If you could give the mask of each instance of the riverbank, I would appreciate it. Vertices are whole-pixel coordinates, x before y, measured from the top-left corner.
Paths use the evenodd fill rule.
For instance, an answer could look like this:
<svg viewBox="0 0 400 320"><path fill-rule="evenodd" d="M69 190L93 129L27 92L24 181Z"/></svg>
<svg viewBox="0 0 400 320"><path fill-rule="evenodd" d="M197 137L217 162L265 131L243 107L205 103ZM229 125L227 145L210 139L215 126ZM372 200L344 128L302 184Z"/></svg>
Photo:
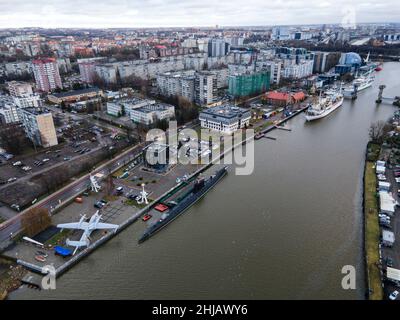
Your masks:
<svg viewBox="0 0 400 320"><path fill-rule="evenodd" d="M378 210L376 194L376 177L374 168L375 168L374 162L366 160L364 175L364 219L365 231L364 242L365 250L366 270L368 297L371 300L383 300L383 295L381 277L379 266L379 245L380 231L378 219Z"/></svg>
<svg viewBox="0 0 400 320"><path fill-rule="evenodd" d="M27 270L21 266L17 265L13 262L9 260L0 258L0 300L5 300L8 294L13 291L17 289L21 286L21 281L22 277L26 274Z"/></svg>

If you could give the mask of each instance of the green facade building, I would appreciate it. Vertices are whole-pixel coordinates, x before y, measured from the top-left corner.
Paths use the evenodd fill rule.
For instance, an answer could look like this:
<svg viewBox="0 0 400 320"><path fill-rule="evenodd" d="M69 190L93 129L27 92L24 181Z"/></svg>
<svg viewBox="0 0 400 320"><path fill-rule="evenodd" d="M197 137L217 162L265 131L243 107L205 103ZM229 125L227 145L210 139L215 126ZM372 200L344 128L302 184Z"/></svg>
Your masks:
<svg viewBox="0 0 400 320"><path fill-rule="evenodd" d="M265 91L269 90L270 82L270 70L263 70L258 72L235 74L229 76L229 86L228 93L235 97L242 97L260 94Z"/></svg>

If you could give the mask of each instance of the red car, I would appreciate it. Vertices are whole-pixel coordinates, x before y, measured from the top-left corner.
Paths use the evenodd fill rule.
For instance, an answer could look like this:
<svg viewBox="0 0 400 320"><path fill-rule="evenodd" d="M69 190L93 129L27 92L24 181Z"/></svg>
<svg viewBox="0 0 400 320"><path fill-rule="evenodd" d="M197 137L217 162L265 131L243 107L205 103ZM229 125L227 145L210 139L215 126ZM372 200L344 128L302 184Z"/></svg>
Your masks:
<svg viewBox="0 0 400 320"><path fill-rule="evenodd" d="M149 214L145 214L147 215L143 216L142 221L146 221L150 219L152 216Z"/></svg>

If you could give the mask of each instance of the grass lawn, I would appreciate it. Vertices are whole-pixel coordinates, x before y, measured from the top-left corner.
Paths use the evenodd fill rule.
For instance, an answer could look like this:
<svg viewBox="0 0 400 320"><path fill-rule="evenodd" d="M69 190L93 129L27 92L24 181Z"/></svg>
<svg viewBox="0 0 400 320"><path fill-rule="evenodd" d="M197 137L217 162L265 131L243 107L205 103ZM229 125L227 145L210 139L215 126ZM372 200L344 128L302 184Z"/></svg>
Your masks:
<svg viewBox="0 0 400 320"><path fill-rule="evenodd" d="M138 204L136 200L126 199L128 200L124 201L124 204L137 207L137 208L141 209L147 206L148 204L142 203L144 204ZM149 204L153 201L152 199L148 199Z"/></svg>
<svg viewBox="0 0 400 320"><path fill-rule="evenodd" d="M67 237L71 232L71 230L64 230L56 234L51 238L47 241L46 241L45 245L49 245L54 246L62 244Z"/></svg>
<svg viewBox="0 0 400 320"><path fill-rule="evenodd" d="M378 219L378 211L376 193L376 177L373 162L367 162L366 166L364 191L365 195L364 203L365 213L365 245L367 265L367 272L370 291L370 300L383 300L380 272L378 268L379 258L379 251L378 247L380 235L380 231Z"/></svg>
<svg viewBox="0 0 400 320"><path fill-rule="evenodd" d="M257 127L256 127L255 131L257 132L261 131L265 129L274 123L271 121L266 121L265 123Z"/></svg>

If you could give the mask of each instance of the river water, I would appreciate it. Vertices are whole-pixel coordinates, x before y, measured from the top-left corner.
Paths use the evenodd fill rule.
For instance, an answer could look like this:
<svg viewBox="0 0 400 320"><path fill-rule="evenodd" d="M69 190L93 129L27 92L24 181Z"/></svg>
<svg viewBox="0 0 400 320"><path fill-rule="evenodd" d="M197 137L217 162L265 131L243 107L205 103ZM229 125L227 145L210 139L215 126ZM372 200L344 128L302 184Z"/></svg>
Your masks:
<svg viewBox="0 0 400 320"><path fill-rule="evenodd" d="M307 124L302 114L289 121L292 132L276 130L268 134L278 140L263 139L256 142L255 173L249 176L236 176L232 171L202 200L153 238L139 246L137 240L142 227L139 221L92 254L57 280L57 290L39 292L22 287L11 295L11 299L88 299L92 298L113 299L363 299L365 292L363 263L362 181L364 154L370 123L377 120L386 120L396 109L390 105L375 106L379 84L386 84L384 96L400 95L400 63L385 63L383 71L377 73L373 87L363 91L355 102L346 100L342 107L326 118ZM357 269L356 290L343 290L341 286L341 270L344 265L352 265Z"/></svg>

